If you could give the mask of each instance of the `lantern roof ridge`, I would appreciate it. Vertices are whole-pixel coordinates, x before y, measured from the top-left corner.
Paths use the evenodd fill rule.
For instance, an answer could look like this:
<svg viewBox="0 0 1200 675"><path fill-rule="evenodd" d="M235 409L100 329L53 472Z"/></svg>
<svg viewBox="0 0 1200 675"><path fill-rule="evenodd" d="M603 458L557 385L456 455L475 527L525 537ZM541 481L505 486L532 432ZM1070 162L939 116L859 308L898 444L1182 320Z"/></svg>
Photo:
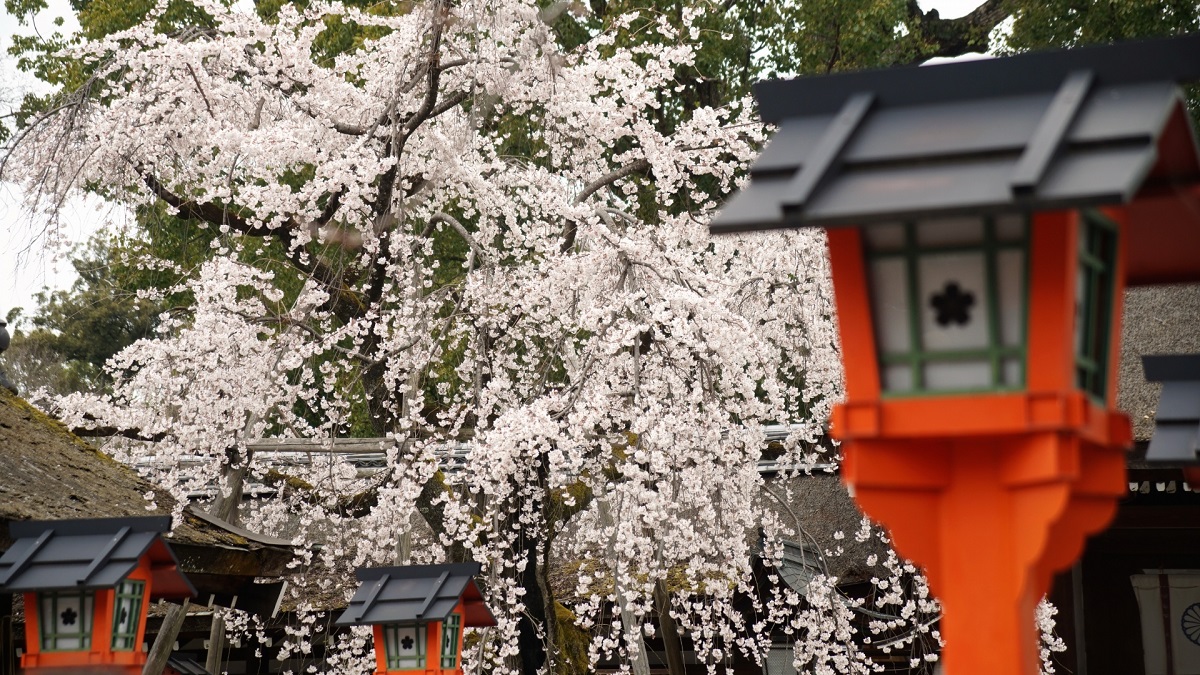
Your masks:
<svg viewBox="0 0 1200 675"><path fill-rule="evenodd" d="M779 127L750 169L750 180L728 200L708 226L711 234L785 228L859 226L890 223L1115 206L1126 208L1129 216L1128 279L1130 285L1200 281L1200 149L1178 82L1200 80L1200 37L1200 33L1174 38L1018 55L987 60L808 77L761 83L754 88L763 120Z"/></svg>
<svg viewBox="0 0 1200 675"><path fill-rule="evenodd" d="M444 620L462 601L464 612L464 627L470 627L495 625L495 620L486 606L474 578L481 570L480 564L473 562L367 568L359 568L355 575L361 583L351 600L348 607L335 622L336 625L353 625L391 623L419 623Z"/></svg>
<svg viewBox="0 0 1200 675"><path fill-rule="evenodd" d="M143 557L149 557L152 577L150 590L151 598L178 598L194 596L195 590L178 568L178 561L161 536L171 528L170 516L24 521L10 523L10 532L15 543L0 557L0 591L19 592L74 589L87 590L115 587L138 566Z"/></svg>
<svg viewBox="0 0 1200 675"><path fill-rule="evenodd" d="M12 521L9 526L10 534L14 539L30 537L35 537L48 530L52 530L56 536L71 535L89 535L115 533L127 526L131 532L150 532L162 534L171 531L171 516L145 516L143 517L122 517L87 519Z"/></svg>
<svg viewBox="0 0 1200 675"><path fill-rule="evenodd" d="M1182 83L1200 80L1200 32L1181 36L1024 53L1003 57L927 65L918 64L758 82L754 89L763 121L774 125L790 117L836 113L852 95L870 91L882 106L889 107L994 98L999 91L1011 96L1056 91L1067 77L1076 72L1090 71L1096 79L1097 86L1113 86L1165 81Z"/></svg>

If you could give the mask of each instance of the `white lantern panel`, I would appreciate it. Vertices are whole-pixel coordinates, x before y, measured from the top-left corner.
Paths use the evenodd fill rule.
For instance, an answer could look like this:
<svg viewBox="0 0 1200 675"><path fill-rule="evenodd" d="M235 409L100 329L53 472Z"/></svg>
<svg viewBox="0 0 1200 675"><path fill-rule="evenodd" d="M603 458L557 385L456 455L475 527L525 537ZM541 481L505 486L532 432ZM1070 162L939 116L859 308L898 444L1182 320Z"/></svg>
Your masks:
<svg viewBox="0 0 1200 675"><path fill-rule="evenodd" d="M988 389L993 388L991 364L986 360L959 361L929 362L924 367L925 388L933 390L961 390Z"/></svg>
<svg viewBox="0 0 1200 675"><path fill-rule="evenodd" d="M894 251L904 249L906 242L905 228L901 223L893 224L875 225L863 229L865 239L869 248L874 251Z"/></svg>
<svg viewBox="0 0 1200 675"><path fill-rule="evenodd" d="M943 246L972 245L977 247L983 240L983 221L977 217L963 217L931 220L918 224L916 231L917 244L919 248L925 248Z"/></svg>
<svg viewBox="0 0 1200 675"><path fill-rule="evenodd" d="M982 252L964 252L921 256L918 265L922 345L926 351L985 349L989 346L988 318L990 313L985 280L985 260Z"/></svg>
<svg viewBox="0 0 1200 675"><path fill-rule="evenodd" d="M414 656L420 653L419 650L420 642L418 632L416 627L398 627L395 632L395 654L398 656Z"/></svg>
<svg viewBox="0 0 1200 675"><path fill-rule="evenodd" d="M135 648L137 635L141 614L142 597L144 590L144 583L139 581L131 581L127 580L118 585L114 597L114 605L112 643L113 650L131 650Z"/></svg>
<svg viewBox="0 0 1200 675"><path fill-rule="evenodd" d="M1001 370L1002 382L1004 386L1016 388L1024 385L1023 361L1020 358L1009 357L1002 360L1001 365Z"/></svg>
<svg viewBox="0 0 1200 675"><path fill-rule="evenodd" d="M907 364L895 364L884 366L882 372L882 388L887 391L910 391L914 389L914 384L912 371L912 367Z"/></svg>
<svg viewBox="0 0 1200 675"><path fill-rule="evenodd" d="M1025 342L1025 329L1024 320L1025 312L1026 280L1027 274L1025 262L1025 253L1023 249L1000 250L996 255L997 263L997 276L1001 343L1004 347L1021 347Z"/></svg>
<svg viewBox="0 0 1200 675"><path fill-rule="evenodd" d="M49 651L64 651L89 649L92 626L92 595L89 591L80 593L49 593L41 594L41 614L42 648Z"/></svg>
<svg viewBox="0 0 1200 675"><path fill-rule="evenodd" d="M911 350L910 314L908 301L906 263L905 258L895 257L872 259L869 270L872 298L875 315L873 319L875 324L878 346L884 353L907 352Z"/></svg>
<svg viewBox="0 0 1200 675"><path fill-rule="evenodd" d="M426 627L422 625L388 625L384 627L386 657L390 669L412 669L425 667L425 649Z"/></svg>

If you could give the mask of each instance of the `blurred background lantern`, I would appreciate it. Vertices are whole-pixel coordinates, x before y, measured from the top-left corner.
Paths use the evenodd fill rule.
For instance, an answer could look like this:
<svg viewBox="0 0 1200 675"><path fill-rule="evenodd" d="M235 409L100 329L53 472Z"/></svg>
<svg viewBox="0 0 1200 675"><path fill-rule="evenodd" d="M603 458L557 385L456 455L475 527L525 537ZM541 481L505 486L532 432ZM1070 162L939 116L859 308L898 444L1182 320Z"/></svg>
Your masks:
<svg viewBox="0 0 1200 675"><path fill-rule="evenodd" d="M465 628L495 626L496 622L483 600L473 578L481 571L478 562L360 569L356 572L360 584L347 609L337 620L337 625L373 625L378 675L416 674L462 675L462 648Z"/></svg>

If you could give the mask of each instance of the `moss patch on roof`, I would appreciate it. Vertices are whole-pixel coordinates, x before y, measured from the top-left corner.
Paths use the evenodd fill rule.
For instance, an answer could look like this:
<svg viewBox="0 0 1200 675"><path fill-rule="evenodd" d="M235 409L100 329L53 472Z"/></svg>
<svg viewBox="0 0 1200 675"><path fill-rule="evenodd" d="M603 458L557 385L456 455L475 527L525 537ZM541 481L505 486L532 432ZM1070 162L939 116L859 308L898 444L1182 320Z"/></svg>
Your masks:
<svg viewBox="0 0 1200 675"><path fill-rule="evenodd" d="M72 434L66 427L7 390L0 388L0 486L0 521L169 515L176 504L173 498L137 475L135 471L111 458ZM251 543L245 537L211 525L189 515L175 529L168 539L182 543L213 546L244 547ZM9 545L7 527L0 527L0 551Z"/></svg>

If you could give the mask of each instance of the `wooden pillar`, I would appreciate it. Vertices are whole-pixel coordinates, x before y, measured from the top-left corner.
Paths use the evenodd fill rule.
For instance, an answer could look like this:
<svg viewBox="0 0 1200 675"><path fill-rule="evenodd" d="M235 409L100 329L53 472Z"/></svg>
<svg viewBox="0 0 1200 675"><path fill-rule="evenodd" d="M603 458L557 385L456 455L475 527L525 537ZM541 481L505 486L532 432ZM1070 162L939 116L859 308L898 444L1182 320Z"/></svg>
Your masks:
<svg viewBox="0 0 1200 675"><path fill-rule="evenodd" d="M150 650L143 671L143 675L160 675L165 668L185 619L189 602L186 598L181 605L172 603L169 607Z"/></svg>

